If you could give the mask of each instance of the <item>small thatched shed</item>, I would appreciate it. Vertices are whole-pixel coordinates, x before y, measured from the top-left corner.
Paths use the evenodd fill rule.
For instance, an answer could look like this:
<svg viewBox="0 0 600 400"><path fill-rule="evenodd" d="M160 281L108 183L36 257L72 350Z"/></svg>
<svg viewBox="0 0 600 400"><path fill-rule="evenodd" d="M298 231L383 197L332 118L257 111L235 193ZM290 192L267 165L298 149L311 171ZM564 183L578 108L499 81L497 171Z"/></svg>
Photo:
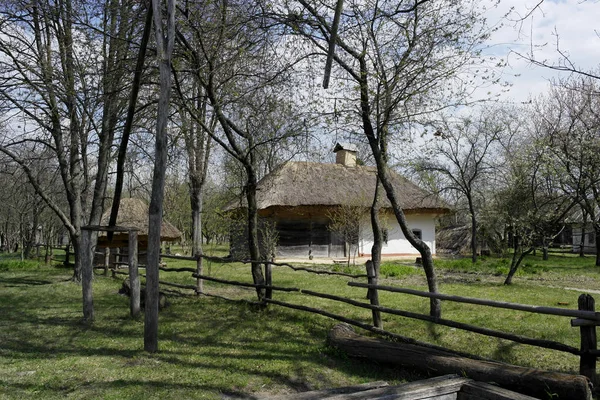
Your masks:
<svg viewBox="0 0 600 400"><path fill-rule="evenodd" d="M132 198L121 199L116 226L137 228L138 233L138 250L140 253L140 262L144 262L145 257L143 257L147 249L148 241L149 207L146 202L140 199ZM106 232L102 230L99 234L97 247L97 251L107 248L118 249L120 254L127 254L128 240L128 234L121 232L115 232L110 242ZM161 241L166 242L178 241L181 237L181 233L177 228L167 221L163 220L161 228ZM110 210L103 214L101 221L101 226L107 226L109 222Z"/></svg>
<svg viewBox="0 0 600 400"><path fill-rule="evenodd" d="M373 240L368 210L372 203L377 179L377 171L375 167L356 165L356 147L339 144L333 149L336 154L336 163L288 162L280 166L260 181L257 188L257 203L260 217L275 223L278 242L276 252L279 257L343 257L350 247L331 228L331 218L333 211L345 205L365 210L357 219L358 240L356 244L358 255L369 256ZM448 205L397 173L391 173L396 195L414 232L427 242L435 253L435 218L450 211ZM385 241L383 255L410 255L418 253L406 240L391 212L391 206L382 188L381 206L386 212L383 217ZM228 210L243 210L246 204L229 204Z"/></svg>

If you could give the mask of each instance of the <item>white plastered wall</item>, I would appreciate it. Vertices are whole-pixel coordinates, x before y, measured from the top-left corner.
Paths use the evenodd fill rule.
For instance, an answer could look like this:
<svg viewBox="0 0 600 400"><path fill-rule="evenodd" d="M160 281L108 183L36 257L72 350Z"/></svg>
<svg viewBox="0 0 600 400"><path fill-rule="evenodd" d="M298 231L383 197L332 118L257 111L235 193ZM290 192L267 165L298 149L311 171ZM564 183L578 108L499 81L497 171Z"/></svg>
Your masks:
<svg viewBox="0 0 600 400"><path fill-rule="evenodd" d="M381 219L383 228L387 229L388 235L387 243L384 243L382 250L382 255L419 255L419 253L407 240L401 230L394 216L390 214L385 214ZM435 214L410 214L405 216L411 230L420 230L422 238L431 249L432 254L436 253L435 242ZM373 235L369 217L368 216L361 221L360 228L359 253L365 255L370 255L373 242Z"/></svg>

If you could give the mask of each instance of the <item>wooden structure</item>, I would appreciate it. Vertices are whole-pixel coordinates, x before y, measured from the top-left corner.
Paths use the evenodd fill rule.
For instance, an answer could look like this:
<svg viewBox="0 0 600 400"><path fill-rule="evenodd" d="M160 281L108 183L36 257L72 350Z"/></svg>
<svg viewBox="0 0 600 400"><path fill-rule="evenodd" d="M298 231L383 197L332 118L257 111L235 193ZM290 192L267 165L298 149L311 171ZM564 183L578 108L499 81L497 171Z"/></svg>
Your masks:
<svg viewBox="0 0 600 400"><path fill-rule="evenodd" d="M122 226L134 228L137 232L138 236L138 244L139 262L145 265L145 256L148 244L148 220L149 211L148 206L142 199L129 198L121 199L117 221L117 226ZM99 253L95 259L95 264L107 265L107 262L112 265L122 262L127 259L129 238L128 232L113 231L112 239L110 241L107 235L108 231L101 231L98 236L97 248ZM181 232L168 221L163 220L161 228L161 242L172 242L181 239ZM110 215L110 210L102 215L101 226L108 226ZM106 252L111 253L106 256Z"/></svg>
<svg viewBox="0 0 600 400"><path fill-rule="evenodd" d="M503 388L530 395L540 398L545 398L549 392L561 399L579 399L584 400L592 398L588 382L584 376L572 375L526 368L497 362L471 359L457 356L448 352L438 351L408 344L398 343L357 335L349 325L341 324L334 327L328 336L329 344L343 351L350 356L364 358L377 362L397 365L436 374L444 374L461 372L465 376L479 381L494 382Z"/></svg>
<svg viewBox="0 0 600 400"><path fill-rule="evenodd" d="M381 381L345 387L305 392L281 396L273 396L267 397L263 400L318 400L322 399L333 400L351 400L355 399L386 400L536 400L537 398L532 397L498 387L487 383L479 382L456 375L446 375L395 386L391 386Z"/></svg>
<svg viewBox="0 0 600 400"><path fill-rule="evenodd" d="M498 383L501 379L494 375L508 369L515 379L526 379L524 394L536 396L540 393L566 393L561 385L575 384L574 394L560 397L590 399L588 383L597 384L596 359L600 355L596 340L596 326L600 324L600 313L595 311L593 298L583 293L579 299L579 309L570 309L503 302L421 291L398 287L376 285L371 277L372 273L353 275L335 271L299 267L286 263L266 262L265 284L257 285L251 283L225 280L202 274L197 267L199 258L220 263L240 262L229 257L225 258L207 256L193 257L162 255L162 257L196 262L196 267L160 268L161 271L188 273L197 280L195 285L160 281L160 285L192 290L203 295L223 297L203 288L200 280L250 288L264 288L267 294L260 303L250 302L262 306L270 304L325 316L395 340L394 345L401 343L417 346L412 358L431 373L432 366L436 373L456 373L462 375L471 367L469 379L488 380ZM580 376L525 369L519 372L516 367L501 363L494 364L466 353L453 351L385 330L380 325L380 313L416 319L528 345L569 353L580 357ZM374 299L373 294L381 290L462 303L547 315L570 317L572 327L580 328L580 348L551 340L526 337L512 332L504 332L459 322L379 305ZM276 286L273 282L272 267L286 267L294 270L318 274L337 275L354 279L367 279L370 283L348 282L348 286L369 289L369 302L324 293L320 293L307 289L285 286ZM290 292L344 303L350 306L368 309L373 312L373 324L356 320L321 309L308 306L273 299L273 292ZM369 348L366 354L375 353L383 358L377 360L384 362L393 361L392 351ZM91 287L91 265L84 270L84 315L86 315L86 287ZM458 397L447 397L468 400L477 399L487 399L487 397L465 397L459 393ZM440 363L439 368L433 364L429 364L430 359ZM478 372L477 365L482 366L483 372ZM558 376L558 384L550 383ZM506 397L490 397L490 399L503 399Z"/></svg>
<svg viewBox="0 0 600 400"><path fill-rule="evenodd" d="M132 227L85 226L81 228L81 245L83 250L82 269L83 318L84 322L89 323L93 322L94 318L93 293L92 285L93 273L93 252L91 238L93 231L104 232L110 231L120 235L126 234L128 238L128 248L131 250L128 255L128 264L131 293L130 298L130 312L131 316L136 317L140 312L140 283L138 269L138 259L137 255L138 241L138 236L136 228Z"/></svg>
<svg viewBox="0 0 600 400"><path fill-rule="evenodd" d="M369 211L373 201L377 179L376 167L358 165L356 159L356 146L338 143L334 150L336 157L336 164L301 162L288 162L280 166L260 181L257 188L257 202L259 217L275 225L277 242L276 256L282 258L340 258L348 256L346 238L330 229L332 215L343 206L357 210L350 217L356 225L358 243L352 243L358 247L357 256L369 256L373 242ZM398 174L392 173L392 180L398 200L414 233L423 239L435 254L435 221L437 217L450 211L448 205ZM418 251L407 242L391 210L391 205L383 193L381 199L385 243L381 252L385 256L419 255ZM245 232L241 231L232 235L232 256L245 255ZM234 215L244 216L245 202L229 204L226 208Z"/></svg>

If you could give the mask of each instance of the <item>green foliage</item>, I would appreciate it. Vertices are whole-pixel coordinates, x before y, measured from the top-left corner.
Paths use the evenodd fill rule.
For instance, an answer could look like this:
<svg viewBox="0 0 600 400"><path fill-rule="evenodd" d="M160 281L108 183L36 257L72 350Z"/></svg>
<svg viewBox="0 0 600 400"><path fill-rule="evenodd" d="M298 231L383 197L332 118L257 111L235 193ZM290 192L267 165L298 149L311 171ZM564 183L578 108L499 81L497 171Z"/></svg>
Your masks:
<svg viewBox="0 0 600 400"><path fill-rule="evenodd" d="M385 278L392 277L396 277L398 278L412 275L421 274L422 272L418 269L411 265L402 264L390 262L386 262L381 264L380 269L380 276Z"/></svg>

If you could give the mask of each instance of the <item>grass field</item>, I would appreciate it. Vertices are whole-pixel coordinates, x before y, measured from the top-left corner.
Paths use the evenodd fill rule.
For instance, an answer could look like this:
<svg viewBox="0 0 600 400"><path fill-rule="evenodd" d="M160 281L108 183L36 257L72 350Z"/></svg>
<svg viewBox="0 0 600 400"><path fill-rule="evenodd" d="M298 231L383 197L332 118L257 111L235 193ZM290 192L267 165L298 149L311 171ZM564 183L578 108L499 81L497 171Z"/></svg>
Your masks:
<svg viewBox="0 0 600 400"><path fill-rule="evenodd" d="M71 270L0 258L0 398L160 398L253 399L267 394L286 393L380 380L396 383L422 378L417 372L350 359L325 345L327 333L336 321L320 316L272 306L265 310L215 297L170 293L171 306L160 314L159 353L150 354L143 352L143 318L135 320L128 317L128 299L116 294L122 280L97 275L94 282L95 323L90 327L81 324L81 287L70 281ZM531 255L510 287L502 285L502 269L507 263L500 259L483 259L473 267L468 260L438 260L436 264L443 293L555 307L568 302L567 308L577 308L577 296L584 291L599 289L598 271L593 259L554 255L547 262ZM565 372L577 372L579 358L563 353L545 350L395 316L384 315L384 326L387 330L434 344L515 364ZM579 347L579 329L569 327L569 319L445 302L442 306L444 318L460 321L528 336L558 341ZM274 284L314 290L365 301L365 290L347 287L348 278L315 275L278 266L274 271ZM370 311L327 300L290 293L275 292L274 299L320 308L366 322L370 321ZM422 271L406 263L386 263L382 268L382 284L426 289ZM428 300L411 296L380 292L381 305L427 314ZM206 263L206 273L215 277L250 282L249 266L237 263L228 264ZM254 291L205 281L205 290L211 294L237 299L254 300ZM184 283L193 283L189 274L161 273L161 280ZM168 266L191 266L186 262L169 260ZM362 273L362 267L354 267L355 272Z"/></svg>

